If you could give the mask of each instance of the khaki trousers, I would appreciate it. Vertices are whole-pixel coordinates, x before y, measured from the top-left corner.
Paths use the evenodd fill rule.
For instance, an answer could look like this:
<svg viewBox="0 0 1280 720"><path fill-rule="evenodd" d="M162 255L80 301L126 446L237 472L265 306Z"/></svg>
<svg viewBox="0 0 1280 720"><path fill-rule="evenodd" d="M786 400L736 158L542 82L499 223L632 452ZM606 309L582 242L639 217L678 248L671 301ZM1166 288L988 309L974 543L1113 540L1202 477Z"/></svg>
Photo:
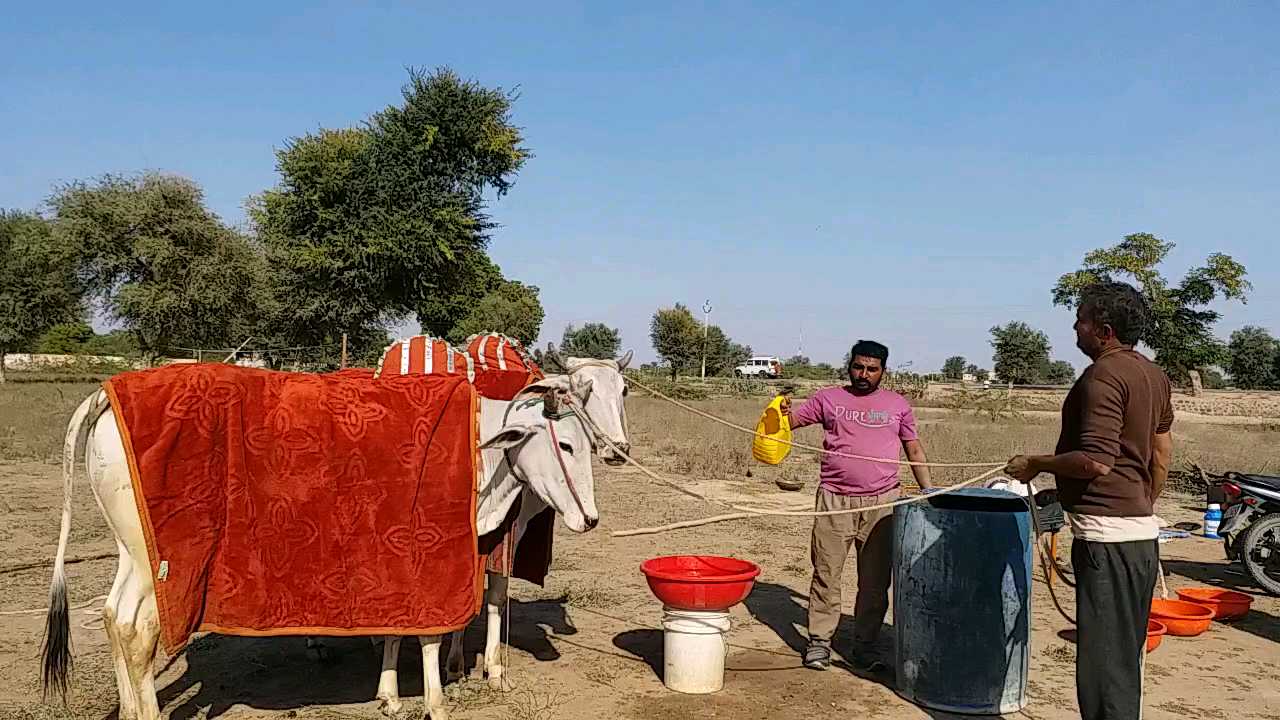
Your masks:
<svg viewBox="0 0 1280 720"><path fill-rule="evenodd" d="M859 644L870 644L876 641L889 605L892 551L892 507L868 512L814 517L811 544L813 578L809 595L808 628L811 642L830 644L842 613L841 580L844 566L852 545L857 553L857 593L854 611L854 641ZM894 488L879 495L862 497L841 495L829 492L819 487L815 503L816 511L841 510L872 506L899 499L900 489Z"/></svg>

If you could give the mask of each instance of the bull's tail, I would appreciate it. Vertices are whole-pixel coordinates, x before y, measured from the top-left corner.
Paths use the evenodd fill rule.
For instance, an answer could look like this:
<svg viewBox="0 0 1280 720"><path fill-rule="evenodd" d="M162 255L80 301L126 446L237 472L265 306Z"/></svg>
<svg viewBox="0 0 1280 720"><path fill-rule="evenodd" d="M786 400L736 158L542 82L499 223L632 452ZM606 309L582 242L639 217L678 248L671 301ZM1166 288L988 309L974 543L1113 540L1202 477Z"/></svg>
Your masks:
<svg viewBox="0 0 1280 720"><path fill-rule="evenodd" d="M59 539L50 590L44 641L42 647L42 689L46 698L51 688L57 691L64 704L72 662L72 655L68 595L65 572L65 559L71 526L73 480L77 463L84 455L89 430L107 403L104 392L98 391L82 402L71 418L64 441L63 474L63 486L64 496Z"/></svg>

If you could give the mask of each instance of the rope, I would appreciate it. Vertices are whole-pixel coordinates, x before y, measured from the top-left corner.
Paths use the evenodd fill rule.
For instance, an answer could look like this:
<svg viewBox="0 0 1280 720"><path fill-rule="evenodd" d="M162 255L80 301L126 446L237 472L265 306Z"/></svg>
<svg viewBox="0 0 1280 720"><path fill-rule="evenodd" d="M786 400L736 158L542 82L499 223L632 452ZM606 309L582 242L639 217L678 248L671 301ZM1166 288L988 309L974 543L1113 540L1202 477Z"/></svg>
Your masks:
<svg viewBox="0 0 1280 720"><path fill-rule="evenodd" d="M767 438L773 441L801 449L834 456L886 464L940 468L1004 468L1006 462L996 463L950 463L920 462L905 460L872 457L835 451L801 443L775 438ZM627 382L639 387L655 396L687 411L722 425L753 436L768 437L759 433L754 429L739 425L676 400L632 378L628 378Z"/></svg>
<svg viewBox="0 0 1280 720"><path fill-rule="evenodd" d="M916 495L886 503L866 507L827 511L774 510L733 505L740 512L680 522L659 526L612 532L612 537L627 537L659 533L723 522L762 516L803 517L814 517L864 513L922 501L940 495L947 494L989 478L999 472L1001 468L994 468L982 474L956 484L939 489L930 494Z"/></svg>
<svg viewBox="0 0 1280 720"><path fill-rule="evenodd" d="M32 569L52 566L54 563L52 559L7 566L0 568L0 575L9 574ZM92 555L70 558L63 561L65 565L109 558L118 557L117 551L110 551Z"/></svg>
<svg viewBox="0 0 1280 720"><path fill-rule="evenodd" d="M78 626L82 629L100 629L103 622L100 609L87 614L91 616ZM0 612L0 616L15 616L44 613L48 612L49 608L45 608L4 611ZM69 607L67 612L79 611L107 598L106 594L96 596L82 603Z"/></svg>

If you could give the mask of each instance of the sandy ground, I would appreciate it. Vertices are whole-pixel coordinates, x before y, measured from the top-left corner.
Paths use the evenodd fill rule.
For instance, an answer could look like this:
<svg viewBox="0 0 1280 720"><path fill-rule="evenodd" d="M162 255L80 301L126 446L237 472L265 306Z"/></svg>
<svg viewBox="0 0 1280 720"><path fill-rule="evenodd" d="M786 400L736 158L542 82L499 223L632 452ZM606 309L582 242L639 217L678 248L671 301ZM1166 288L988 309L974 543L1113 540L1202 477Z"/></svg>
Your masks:
<svg viewBox="0 0 1280 720"><path fill-rule="evenodd" d="M546 589L513 582L509 660L515 691L504 697L471 680L448 687L454 718L680 718L871 717L891 719L948 716L913 706L895 695L892 676L861 676L841 664L824 674L799 666L808 582L808 523L803 519L759 519L636 538L612 538L609 532L714 514L714 509L652 483L633 469L598 466L596 478L603 525L591 533L577 536L557 526L557 558ZM169 660L158 684L166 712L173 718L378 718L374 695L379 660L365 639L333 640L334 659L322 665L307 655L302 639L250 639L204 635L180 656ZM1257 596L1249 616L1193 639L1169 638L1149 657L1146 714L1151 719L1236 717L1262 720L1280 715L1280 598ZM661 683L661 612L637 567L644 558L673 553L730 554L758 562L764 570L748 601L734 609L725 689L714 696L686 696L667 691ZM70 711L40 701L36 674L44 614L0 615L0 718L114 718L115 689L104 632L94 626L96 604L72 614L76 660ZM0 464L0 567L52 557L61 495L58 467L44 463ZM1053 609L1042 581L1034 584L1029 705L1022 714L1034 720L1076 717L1072 645L1058 635L1069 626ZM1219 542L1193 537L1162 545L1171 587L1219 585L1257 593L1225 564ZM0 575L0 612L42 607L47 593L48 567ZM71 556L110 550L110 541L87 487L77 486ZM110 558L70 565L72 601L79 604L108 590L115 563ZM801 493L781 493L760 476L700 487L706 493L798 502L813 491L812 480ZM408 712L420 713L422 680L417 642L402 644L401 685ZM1200 520L1195 499L1171 498L1158 509L1171 522ZM466 636L469 663L484 644L478 622ZM836 639L836 653L848 647L850 627L845 621ZM851 562L844 576L850 605L855 576ZM892 657L891 632L885 634L882 651Z"/></svg>

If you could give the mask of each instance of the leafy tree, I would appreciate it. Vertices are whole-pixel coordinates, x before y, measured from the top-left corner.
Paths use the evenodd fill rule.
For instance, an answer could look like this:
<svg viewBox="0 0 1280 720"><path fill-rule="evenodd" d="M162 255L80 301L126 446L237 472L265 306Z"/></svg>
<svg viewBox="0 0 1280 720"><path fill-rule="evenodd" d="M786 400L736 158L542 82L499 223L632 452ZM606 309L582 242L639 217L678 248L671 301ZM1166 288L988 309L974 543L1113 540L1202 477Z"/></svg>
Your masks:
<svg viewBox="0 0 1280 720"><path fill-rule="evenodd" d="M1064 385L1074 383L1076 376L1076 371L1073 365L1066 361L1058 360L1050 363L1047 368L1045 376L1045 380L1052 384Z"/></svg>
<svg viewBox="0 0 1280 720"><path fill-rule="evenodd" d="M481 298L472 310L456 324L447 336L451 342L461 343L471 335L492 332L502 333L518 340L526 347L530 347L537 338L544 316L544 311L539 299L539 288L514 281L503 281L498 287Z"/></svg>
<svg viewBox="0 0 1280 720"><path fill-rule="evenodd" d="M1156 268L1175 246L1146 232L1126 236L1117 246L1093 251L1086 255L1083 269L1062 276L1053 290L1054 304L1073 307L1078 303L1081 291L1091 284L1126 277L1136 281L1151 307L1154 323L1142 340L1157 353L1155 359L1171 377L1182 383L1187 383L1188 371L1226 362L1227 353L1223 344L1212 334L1212 328L1221 315L1208 307L1217 299L1245 301L1251 286L1247 280L1245 267L1224 253L1211 254L1203 266L1193 268L1174 286Z"/></svg>
<svg viewBox="0 0 1280 720"><path fill-rule="evenodd" d="M650 327L650 337L654 350L669 368L674 381L677 377L679 372L700 363L703 344L702 327L686 306L677 302L673 308L663 308L654 313Z"/></svg>
<svg viewBox="0 0 1280 720"><path fill-rule="evenodd" d="M257 198L250 214L278 277L277 295L289 302L278 320L281 339L291 344L332 344L345 332L359 345L374 343L382 328L415 312L424 330L438 336L456 336L464 320L471 329L504 298L511 300L517 292L502 285L502 274L485 253L493 225L486 213L485 194L505 195L529 154L509 116L515 95L464 81L448 69L427 73L411 69L400 102L372 115L362 128L320 131L291 141L277 156L281 184Z"/></svg>
<svg viewBox="0 0 1280 720"><path fill-rule="evenodd" d="M706 339L706 366L708 375L727 375L732 374L733 369L750 358L753 353L750 347L732 341L719 326L711 325L707 328ZM701 364L701 355L699 351L696 362L699 368ZM699 338L699 347L702 339Z"/></svg>
<svg viewBox="0 0 1280 720"><path fill-rule="evenodd" d="M94 338L95 334L91 326L87 323L81 320L76 322L61 323L52 327L42 335L35 343L35 352L53 354L77 354L84 353L89 342Z"/></svg>
<svg viewBox="0 0 1280 720"><path fill-rule="evenodd" d="M1275 373L1277 362L1280 358L1280 343L1265 329L1253 326L1247 326L1232 333L1229 343L1229 363L1228 368L1235 386L1242 389L1264 389L1273 387L1278 379Z"/></svg>
<svg viewBox="0 0 1280 720"><path fill-rule="evenodd" d="M246 239L224 225L204 205L201 190L191 181L173 176L148 174L134 178L107 176L93 184L78 182L63 187L49 202L56 213L55 232L69 246L82 250L91 294L101 301L104 311L131 332L143 354L154 361L175 346L223 347L251 336L268 301L263 294L265 267Z"/></svg>
<svg viewBox="0 0 1280 720"><path fill-rule="evenodd" d="M976 364L968 364L965 370L966 373L974 376L980 378L989 373L987 370L979 368Z"/></svg>
<svg viewBox="0 0 1280 720"><path fill-rule="evenodd" d="M992 339L991 344L995 350L995 372L1002 381L1018 384L1034 384L1044 377L1048 370L1050 345L1048 338L1044 333L1022 322L1011 322L1004 326L991 328Z"/></svg>
<svg viewBox="0 0 1280 720"><path fill-rule="evenodd" d="M571 324L567 326L563 334L559 352L565 356L601 359L615 359L620 355L621 340L619 331L602 323L586 323L580 328L576 328Z"/></svg>
<svg viewBox="0 0 1280 720"><path fill-rule="evenodd" d="M957 380L962 378L966 370L966 359L961 356L952 356L945 361L943 366L942 373L944 377L950 380Z"/></svg>
<svg viewBox="0 0 1280 720"><path fill-rule="evenodd" d="M0 211L0 384L5 381L4 362L6 354L24 350L46 331L60 323L74 321L81 313L83 288L77 276L75 256L52 233L49 223L38 215L20 212Z"/></svg>

